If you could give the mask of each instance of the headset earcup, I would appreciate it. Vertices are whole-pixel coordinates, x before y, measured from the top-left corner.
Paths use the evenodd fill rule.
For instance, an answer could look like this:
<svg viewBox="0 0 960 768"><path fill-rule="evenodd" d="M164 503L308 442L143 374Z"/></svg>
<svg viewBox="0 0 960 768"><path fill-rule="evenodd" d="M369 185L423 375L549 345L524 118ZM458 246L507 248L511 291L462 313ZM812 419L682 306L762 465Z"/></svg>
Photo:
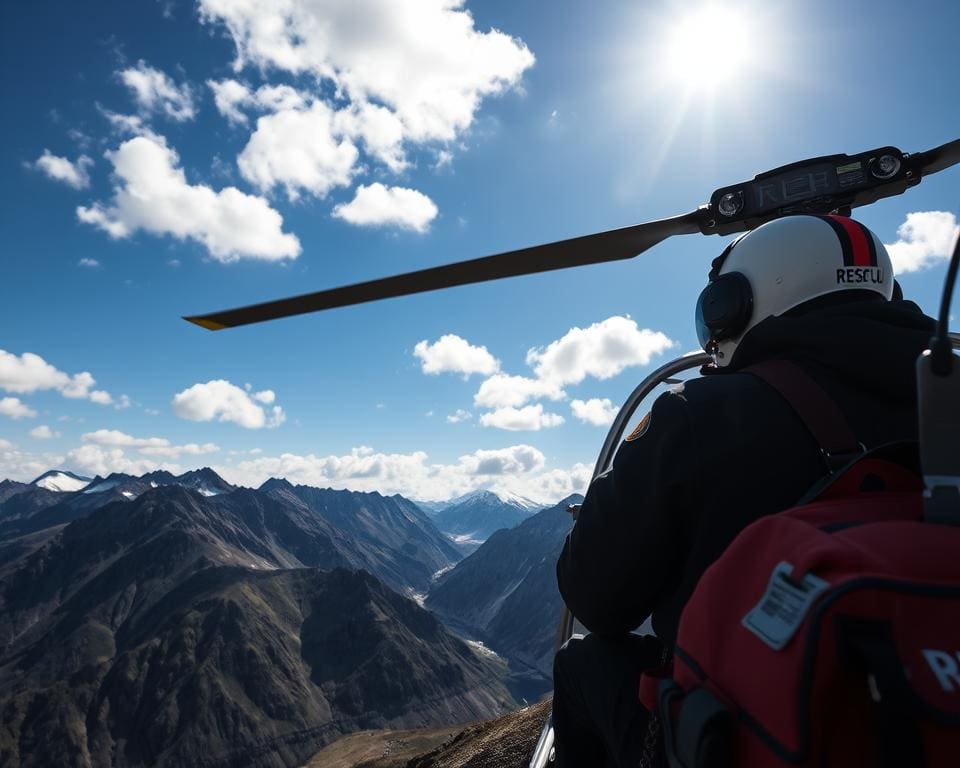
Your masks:
<svg viewBox="0 0 960 768"><path fill-rule="evenodd" d="M753 303L753 294L749 280L741 272L731 272L719 276L707 285L701 294L697 306L697 318L698 332L701 342L705 346L704 336L713 341L719 341L736 337L746 328L752 315Z"/></svg>

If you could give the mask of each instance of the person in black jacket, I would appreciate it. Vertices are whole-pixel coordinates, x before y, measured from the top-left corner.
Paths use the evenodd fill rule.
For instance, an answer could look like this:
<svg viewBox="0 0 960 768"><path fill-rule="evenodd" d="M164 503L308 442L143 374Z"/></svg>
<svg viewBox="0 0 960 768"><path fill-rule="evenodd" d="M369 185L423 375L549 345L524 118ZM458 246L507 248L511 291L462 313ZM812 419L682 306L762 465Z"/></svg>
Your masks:
<svg viewBox="0 0 960 768"><path fill-rule="evenodd" d="M915 360L929 342L935 324L915 304L895 298L891 259L877 237L858 222L839 216L797 215L774 220L733 241L716 261L697 307L698 335L717 365L703 369L703 376L659 397L648 414L621 445L611 469L592 483L557 564L558 585L566 605L591 634L569 641L555 658L553 715L557 766L636 766L650 760L656 733L637 697L640 674L669 658L682 610L702 574L744 527L760 517L790 508L843 457L825 457L798 415L774 388L743 369L762 361L784 357L800 367L835 400L864 448L916 436ZM650 616L656 637L630 634Z"/></svg>

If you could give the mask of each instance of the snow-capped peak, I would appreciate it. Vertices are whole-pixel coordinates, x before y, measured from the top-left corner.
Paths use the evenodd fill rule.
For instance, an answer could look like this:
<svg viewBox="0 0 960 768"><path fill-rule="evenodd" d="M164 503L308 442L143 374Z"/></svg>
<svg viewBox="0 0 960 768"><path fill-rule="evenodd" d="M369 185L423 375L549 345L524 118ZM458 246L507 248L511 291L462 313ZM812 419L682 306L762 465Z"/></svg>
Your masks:
<svg viewBox="0 0 960 768"><path fill-rule="evenodd" d="M64 470L52 470L45 473L33 481L32 485L54 492L72 492L80 490L86 487L90 483L90 478L85 478Z"/></svg>
<svg viewBox="0 0 960 768"><path fill-rule="evenodd" d="M448 506L459 505L470 502L484 502L488 503L496 501L530 512L541 510L545 506L514 493L500 489L482 489L468 493L449 502Z"/></svg>

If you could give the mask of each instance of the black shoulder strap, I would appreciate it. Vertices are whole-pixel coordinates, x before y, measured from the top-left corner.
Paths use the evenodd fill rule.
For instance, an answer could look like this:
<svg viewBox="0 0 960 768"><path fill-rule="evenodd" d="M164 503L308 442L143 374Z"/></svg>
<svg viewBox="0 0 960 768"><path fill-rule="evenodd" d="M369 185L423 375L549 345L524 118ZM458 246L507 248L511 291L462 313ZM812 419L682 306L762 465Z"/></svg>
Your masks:
<svg viewBox="0 0 960 768"><path fill-rule="evenodd" d="M749 367L743 371L758 377L776 390L794 410L818 443L831 471L835 471L863 452L864 448L856 436L836 402L825 392L823 388L797 365L785 359L767 360Z"/></svg>

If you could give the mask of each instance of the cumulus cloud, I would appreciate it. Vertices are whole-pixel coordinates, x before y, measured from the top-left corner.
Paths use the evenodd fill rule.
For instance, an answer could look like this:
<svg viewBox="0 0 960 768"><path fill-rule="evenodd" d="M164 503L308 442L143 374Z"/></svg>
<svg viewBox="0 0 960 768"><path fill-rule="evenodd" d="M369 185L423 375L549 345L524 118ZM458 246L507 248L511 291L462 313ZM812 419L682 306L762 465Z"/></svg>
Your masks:
<svg viewBox="0 0 960 768"><path fill-rule="evenodd" d="M0 398L0 415L6 416L15 420L23 418L34 418L38 413L22 402L19 398L11 397Z"/></svg>
<svg viewBox="0 0 960 768"><path fill-rule="evenodd" d="M118 73L119 78L131 91L139 107L144 111L150 113L161 113L179 123L193 119L195 115L192 92L188 84L176 85L170 77L163 72L148 65L141 59L135 67L124 69Z"/></svg>
<svg viewBox="0 0 960 768"><path fill-rule="evenodd" d="M100 429L83 435L82 439L86 443L109 449L124 448L134 448L142 455L178 458L182 455L188 455L195 456L218 452L219 448L216 444L210 443L199 444L195 443L190 443L179 445L172 444L168 439L156 437L138 438L117 430Z"/></svg>
<svg viewBox="0 0 960 768"><path fill-rule="evenodd" d="M256 129L238 158L238 167L242 176L263 192L268 192L276 186L282 186L290 199L297 199L302 190L323 198L333 187L348 186L351 182L359 153L356 147L349 139L340 137L334 132L334 110L319 100L306 109L289 109L259 117Z"/></svg>
<svg viewBox="0 0 960 768"><path fill-rule="evenodd" d="M422 233L428 230L430 223L438 214L438 208L430 198L416 190L402 187L387 187L377 182L368 186L360 185L352 202L335 206L332 215L357 226L394 226Z"/></svg>
<svg viewBox="0 0 960 768"><path fill-rule="evenodd" d="M248 117L240 108L253 103L253 95L246 85L233 79L226 79L221 81L208 80L207 85L213 92L216 109L230 122L237 124L244 124L248 123Z"/></svg>
<svg viewBox="0 0 960 768"><path fill-rule="evenodd" d="M555 401L564 399L567 395L556 382L504 374L496 374L485 380L474 397L474 402L477 407L497 408L522 406L530 400L545 398Z"/></svg>
<svg viewBox="0 0 960 768"><path fill-rule="evenodd" d="M491 375L499 370L500 362L490 354L485 346L474 346L459 336L452 334L446 334L432 344L425 340L418 342L414 349L414 355L421 360L422 371L426 374L438 374L444 372L461 373L466 378L475 373Z"/></svg>
<svg viewBox="0 0 960 768"><path fill-rule="evenodd" d="M0 389L19 394L28 394L43 390L57 390L65 397L75 399L87 399L100 404L108 404L112 402L112 395L102 390L93 390L96 381L88 371L69 375L50 364L37 354L27 352L19 356L0 349Z"/></svg>
<svg viewBox="0 0 960 768"><path fill-rule="evenodd" d="M480 424L486 427L493 427L510 431L537 431L541 429L555 427L564 423L563 417L558 414L544 412L542 404L536 404L520 408L506 407L481 415Z"/></svg>
<svg viewBox="0 0 960 768"><path fill-rule="evenodd" d="M108 204L98 202L88 207L78 207L77 216L82 221L102 229L115 239L127 238L140 229L158 235L168 234L180 240L190 239L201 243L215 260L226 262L247 258L274 261L296 258L302 249L296 236L282 232L283 218L263 199L230 187L215 191L206 185L189 185L176 153L160 136L141 135L124 142L117 150L106 154L113 166L116 178L113 200Z"/></svg>
<svg viewBox="0 0 960 768"><path fill-rule="evenodd" d="M89 174L87 170L93 164L93 160L85 155L80 155L75 162L66 158L54 155L44 148L43 154L34 162L34 167L52 179L66 184L75 189L84 189L89 187L90 181Z"/></svg>
<svg viewBox="0 0 960 768"><path fill-rule="evenodd" d="M638 328L636 322L626 317L614 316L584 329L574 327L560 339L551 343L546 348L535 348L528 351L526 360L539 378L562 384L578 384L588 376L604 380L618 374L628 367L648 364L653 356L673 347L675 343L662 332Z"/></svg>
<svg viewBox="0 0 960 768"><path fill-rule="evenodd" d="M53 430L48 425L39 425L28 432L29 436L38 439L51 439L60 437L60 433Z"/></svg>
<svg viewBox="0 0 960 768"><path fill-rule="evenodd" d="M389 170L395 173L403 171L408 165L403 147L404 133L403 125L395 113L384 107L367 103L359 103L338 111L335 116L335 127L338 132L362 143L367 153L386 165Z"/></svg>
<svg viewBox="0 0 960 768"><path fill-rule="evenodd" d="M458 423L472 419L473 416L471 412L463 409L458 409L453 414L449 414L446 418L447 423Z"/></svg>
<svg viewBox="0 0 960 768"><path fill-rule="evenodd" d="M65 457L61 454L45 453L36 453L18 450L13 444L8 441L0 439L0 478L6 478L22 482L29 482L53 467L58 467L63 465Z"/></svg>
<svg viewBox="0 0 960 768"><path fill-rule="evenodd" d="M599 399L593 398L586 401L576 399L571 402L571 409L575 417L581 421L596 426L608 426L613 423L619 409L607 398Z"/></svg>
<svg viewBox="0 0 960 768"><path fill-rule="evenodd" d="M200 16L205 22L224 26L237 46L236 73L249 66L262 75L277 71L304 84L299 91L287 85L268 84L255 90L239 79L208 80L218 111L233 124L247 124L251 113L268 113L258 118L255 131L237 161L243 177L265 193L280 186L292 200L305 193L322 198L335 188L351 185L355 176L368 168L359 164L361 146L369 160L396 174L409 167L406 146L432 144L441 164L453 158L447 147L470 126L484 98L500 94L519 85L522 75L534 62L533 55L522 42L498 30L478 31L470 13L462 8L463 0L427 0L410 5L386 0L360 0L348 3L331 0L284 0L280 3L252 4L242 0L200 0ZM360 189L352 203L338 206L335 215L361 225L396 226L423 232L437 213L435 204L416 190L374 185Z"/></svg>
<svg viewBox="0 0 960 768"><path fill-rule="evenodd" d="M249 429L280 426L285 420L285 414L279 405L268 409L257 403L273 403L273 391L267 390L251 394L226 380L212 380L205 383L198 383L175 395L172 402L174 412L178 417L194 421L211 421L232 422Z"/></svg>
<svg viewBox="0 0 960 768"><path fill-rule="evenodd" d="M925 269L950 258L960 230L955 214L943 211L908 212L905 222L898 227L896 243L885 244L891 258L895 274L901 274Z"/></svg>
<svg viewBox="0 0 960 768"><path fill-rule="evenodd" d="M520 444L503 448L478 450L461 456L451 463L430 463L426 452L418 451L406 454L384 454L367 447L354 448L348 455L315 456L286 453L279 456L259 456L238 462L236 466L218 466L214 468L226 479L237 484L257 486L270 477L284 477L292 482L322 487L344 488L361 491L377 491L384 494L399 493L411 499L447 499L481 488L501 489L546 503L556 501L572 493L584 490L589 471L585 465L577 464L570 468L547 468L544 454L534 446Z"/></svg>
<svg viewBox="0 0 960 768"><path fill-rule="evenodd" d="M339 92L358 104L375 102L390 108L402 123L406 137L414 141L437 140L450 141L470 124L483 97L498 94L517 85L524 71L534 64L534 56L522 42L498 30L476 31L471 14L461 8L464 0L428 0L414 4L400 4L386 0L359 0L349 3L326 0L287 0L281 3L258 4L239 0L200 0L201 18L212 23L223 23L238 49L235 70L251 64L263 70L275 69L296 74L308 73L334 84Z"/></svg>
<svg viewBox="0 0 960 768"><path fill-rule="evenodd" d="M81 474L105 476L114 472L138 475L161 469L176 474L181 474L185 470L179 464L158 460L152 457L138 456L130 457L126 455L122 447L107 447L92 443L88 443L68 451L65 461L68 467Z"/></svg>
<svg viewBox="0 0 960 768"><path fill-rule="evenodd" d="M81 258L78 262L78 266L94 269L99 268L101 264L96 259L88 258Z"/></svg>

